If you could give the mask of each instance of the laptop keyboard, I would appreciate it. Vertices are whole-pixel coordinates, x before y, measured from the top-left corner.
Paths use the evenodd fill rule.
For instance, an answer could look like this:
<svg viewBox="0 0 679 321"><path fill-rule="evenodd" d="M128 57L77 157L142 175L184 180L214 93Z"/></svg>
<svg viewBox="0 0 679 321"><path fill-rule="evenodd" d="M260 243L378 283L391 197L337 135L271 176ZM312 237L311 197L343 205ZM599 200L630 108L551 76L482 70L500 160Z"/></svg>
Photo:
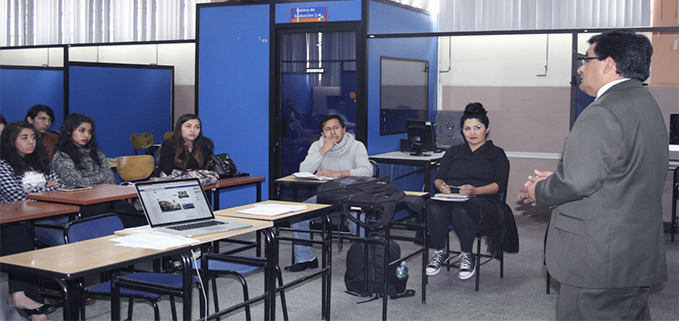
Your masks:
<svg viewBox="0 0 679 321"><path fill-rule="evenodd" d="M220 221L216 221L212 220L214 221L209 221L193 223L186 224L182 225L170 226L168 228L181 231L186 230L211 226L220 225L224 224L225 223Z"/></svg>

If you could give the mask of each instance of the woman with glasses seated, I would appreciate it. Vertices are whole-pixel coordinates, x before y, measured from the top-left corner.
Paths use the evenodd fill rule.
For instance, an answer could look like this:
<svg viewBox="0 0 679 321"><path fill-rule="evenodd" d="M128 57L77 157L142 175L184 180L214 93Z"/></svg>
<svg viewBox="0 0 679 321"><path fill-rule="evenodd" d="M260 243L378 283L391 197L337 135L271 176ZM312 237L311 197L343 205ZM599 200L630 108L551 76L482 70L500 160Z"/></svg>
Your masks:
<svg viewBox="0 0 679 321"><path fill-rule="evenodd" d="M450 259L446 247L446 238L451 224L460 242L461 249L459 267L459 278L463 280L471 278L475 273L475 258L471 255L473 243L481 221L490 222L498 222L486 214L486 209L492 207L489 202L501 199L500 194L506 192L509 173L509 162L503 149L494 145L487 137L490 129L487 112L480 103L470 103L466 107L460 122L463 136L466 142L449 148L442 158L434 184L439 193L457 193L469 196L469 200L461 202L431 200L427 205L427 223L431 246L435 251L426 268L426 274L430 276L439 274L442 263Z"/></svg>

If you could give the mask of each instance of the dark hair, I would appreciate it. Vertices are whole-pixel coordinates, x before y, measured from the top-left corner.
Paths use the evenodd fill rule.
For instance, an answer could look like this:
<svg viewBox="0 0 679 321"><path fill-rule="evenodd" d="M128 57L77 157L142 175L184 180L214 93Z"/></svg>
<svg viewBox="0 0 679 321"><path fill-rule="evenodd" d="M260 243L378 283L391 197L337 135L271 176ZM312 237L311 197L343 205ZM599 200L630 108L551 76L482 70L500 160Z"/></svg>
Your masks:
<svg viewBox="0 0 679 321"><path fill-rule="evenodd" d="M321 119L319 127L320 132L323 133L323 126L324 128L326 122L332 119L337 119L339 122L342 128L346 128L346 126L343 119L340 115L334 114L331 114L327 115Z"/></svg>
<svg viewBox="0 0 679 321"><path fill-rule="evenodd" d="M50 166L45 147L40 142L36 140L34 152L26 155L22 158L19 154L16 148L16 140L20 132L24 129L30 129L35 135L37 140L38 134L36 129L29 123L25 121L17 121L11 123L4 129L0 138L0 159L6 160L14 170L15 175L22 176L26 171L33 170L40 172L46 175L50 173Z"/></svg>
<svg viewBox="0 0 679 321"><path fill-rule="evenodd" d="M0 114L0 124L7 125L7 121L6 120L2 114Z"/></svg>
<svg viewBox="0 0 679 321"><path fill-rule="evenodd" d="M78 126L83 123L89 123L92 128L92 134L90 140L83 148L89 149L90 156L95 162L96 166L101 166L102 161L98 152L99 148L95 138L95 123L93 119L85 115L78 113L71 113L66 119L62 125L60 131L56 144L56 150L66 153L73 161L75 165L78 169L86 169L86 166L81 157L80 148L73 143L72 138L72 134L74 130L77 130Z"/></svg>
<svg viewBox="0 0 679 321"><path fill-rule="evenodd" d="M37 116L39 112L44 112L51 118L51 122L55 120L54 112L51 108L47 106L42 104L32 106L28 111L24 119L25 121L29 116L32 120L33 119Z"/></svg>
<svg viewBox="0 0 679 321"><path fill-rule="evenodd" d="M598 57L605 58L610 57L616 62L618 74L624 77L644 81L649 77L650 71L651 57L653 53L653 48L648 38L628 30L612 30L592 37L587 41L592 45L596 44L593 53Z"/></svg>
<svg viewBox="0 0 679 321"><path fill-rule="evenodd" d="M461 132L464 127L465 121L469 119L476 119L485 125L487 129L489 126L489 118L486 116L487 112L484 108L482 104L478 102L470 103L466 106L463 115L460 120L460 126Z"/></svg>
<svg viewBox="0 0 679 321"><path fill-rule="evenodd" d="M207 146L211 151L214 147L213 141L203 135L202 122L199 117L193 114L185 114L180 116L176 122L172 138L174 141L174 163L179 169L186 170L186 167L188 159L181 159L180 155L181 155L183 151L189 152L184 145L184 141L182 137L182 126L185 122L193 119L197 119L201 125L201 129L193 144L193 150L189 153L194 156L200 168L204 167L208 161L202 153L203 148Z"/></svg>

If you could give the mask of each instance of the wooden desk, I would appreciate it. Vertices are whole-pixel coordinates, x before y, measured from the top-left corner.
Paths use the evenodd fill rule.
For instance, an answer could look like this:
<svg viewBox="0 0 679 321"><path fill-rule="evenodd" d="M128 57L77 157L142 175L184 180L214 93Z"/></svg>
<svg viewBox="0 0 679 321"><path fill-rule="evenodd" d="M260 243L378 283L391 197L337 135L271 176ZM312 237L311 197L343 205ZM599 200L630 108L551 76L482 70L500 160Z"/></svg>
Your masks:
<svg viewBox="0 0 679 321"><path fill-rule="evenodd" d="M395 151L397 152L391 152L369 156L369 159L376 161L378 163L382 163L400 165L420 166L424 169L415 171L392 179L396 180L415 174L419 174L422 170L424 173L424 191L429 193L431 184L431 170L437 167L445 152L435 153L428 153L430 156L412 156L407 152Z"/></svg>
<svg viewBox="0 0 679 321"><path fill-rule="evenodd" d="M74 214L80 212L80 207L71 205L59 204L31 201L18 201L12 202L0 203L0 224L5 224L38 219L67 214Z"/></svg>
<svg viewBox="0 0 679 321"><path fill-rule="evenodd" d="M103 203L108 203L114 201L137 197L136 191L134 186L126 186L107 184L103 184L99 185L95 185L90 189L75 191L61 191L57 190L48 192L36 193L29 193L26 198L49 202L78 205L82 206Z"/></svg>
<svg viewBox="0 0 679 321"><path fill-rule="evenodd" d="M306 210L272 216L245 214L237 213L237 211L253 207L256 204L250 204L217 211L215 213L215 217L229 220L242 218L272 222L275 229L280 230L292 220L303 220L312 218L323 217L321 240L305 240L303 241L322 245L321 269L315 273L287 282L283 286L276 287L275 282L272 282L272 291L275 299L275 294L281 291L313 278L322 277L321 313L324 320L330 320L331 267L331 249L332 235L331 224L328 216L333 210L333 206L322 204L303 203L307 206ZM279 259L278 242L282 240L287 241L298 241L298 239L290 237L283 237L275 232L274 251L275 255L271 255L275 261L275 266L279 266ZM295 202L275 201L269 201L259 202L262 204L283 204L302 205L302 203ZM270 319L275 320L275 309L271 309Z"/></svg>
<svg viewBox="0 0 679 321"><path fill-rule="evenodd" d="M276 199L281 200L281 185L291 186L293 193L293 200L297 201L297 193L299 186L309 186L316 187L327 182L327 181L318 180L302 178L298 178L293 175L287 175L289 176L282 177L275 180L276 190Z"/></svg>
<svg viewBox="0 0 679 321"><path fill-rule="evenodd" d="M261 201L261 193L262 189L261 185L265 178L266 177L254 176L244 176L240 177L236 177L224 178L218 180L216 184L205 186L204 187L205 190L211 190L213 195L213 210L219 210L219 205L220 201L219 190L224 189L246 186L251 185L256 185L256 201L259 202Z"/></svg>
<svg viewBox="0 0 679 321"><path fill-rule="evenodd" d="M175 254L185 255L190 248L188 245L162 250L156 250L115 246L111 239L118 237L113 235L99 238L0 257L0 268L3 272L21 274L55 279L64 292L64 320L78 319L79 303L76 285L78 279L89 275L111 270L132 264L164 257ZM232 237L246 233L271 227L273 223L265 221L230 219L254 225L250 228L239 229L196 237L200 244L220 239ZM183 300L184 320L191 320L191 295L186 295ZM184 284L185 290L191 291L191 268L190 264L184 264ZM117 320L120 316L120 310L112 307L111 320Z"/></svg>

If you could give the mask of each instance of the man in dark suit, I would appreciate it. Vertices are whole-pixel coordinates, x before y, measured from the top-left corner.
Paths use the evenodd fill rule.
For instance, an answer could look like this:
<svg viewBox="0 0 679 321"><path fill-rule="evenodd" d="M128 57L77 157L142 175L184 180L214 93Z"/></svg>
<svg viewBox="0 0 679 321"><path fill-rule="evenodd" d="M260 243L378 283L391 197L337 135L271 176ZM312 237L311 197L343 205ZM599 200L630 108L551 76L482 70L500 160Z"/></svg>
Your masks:
<svg viewBox="0 0 679 321"><path fill-rule="evenodd" d="M535 171L536 176L529 178L519 196L525 203L553 209L546 245L546 262L549 273L561 283L556 319L651 319L648 307L649 287L667 281L661 202L668 162L668 137L662 114L655 100L641 82L649 77L652 46L647 38L629 31L615 30L591 37L590 46L578 71L582 78L580 89L596 98L580 115L566 140L561 161L554 173Z"/></svg>

